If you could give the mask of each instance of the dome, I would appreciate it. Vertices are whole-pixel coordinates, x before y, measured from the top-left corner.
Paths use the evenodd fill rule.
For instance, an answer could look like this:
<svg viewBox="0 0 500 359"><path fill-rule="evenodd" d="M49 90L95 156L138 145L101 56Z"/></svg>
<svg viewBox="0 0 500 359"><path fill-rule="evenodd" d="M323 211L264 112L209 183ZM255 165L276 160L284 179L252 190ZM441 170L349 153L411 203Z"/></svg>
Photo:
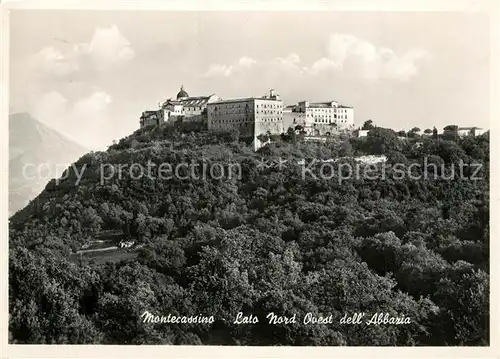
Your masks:
<svg viewBox="0 0 500 359"><path fill-rule="evenodd" d="M177 95L177 99L186 98L184 97L189 97L188 93L185 91L183 86L181 86L181 88Z"/></svg>

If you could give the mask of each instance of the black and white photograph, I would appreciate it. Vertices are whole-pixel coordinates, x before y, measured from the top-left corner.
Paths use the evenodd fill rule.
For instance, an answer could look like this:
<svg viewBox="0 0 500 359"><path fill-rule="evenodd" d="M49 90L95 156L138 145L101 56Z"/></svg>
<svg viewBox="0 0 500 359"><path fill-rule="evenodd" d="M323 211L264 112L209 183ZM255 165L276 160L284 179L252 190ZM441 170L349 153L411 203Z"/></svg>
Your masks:
<svg viewBox="0 0 500 359"><path fill-rule="evenodd" d="M195 9L190 11L114 9L8 9L8 109L2 129L8 132L8 157L1 167L5 180L8 257L8 313L5 325L9 345L59 345L299 347L490 347L495 341L490 313L490 222L490 189L491 73L491 19L486 11L396 11L288 10L285 1L279 10Z"/></svg>

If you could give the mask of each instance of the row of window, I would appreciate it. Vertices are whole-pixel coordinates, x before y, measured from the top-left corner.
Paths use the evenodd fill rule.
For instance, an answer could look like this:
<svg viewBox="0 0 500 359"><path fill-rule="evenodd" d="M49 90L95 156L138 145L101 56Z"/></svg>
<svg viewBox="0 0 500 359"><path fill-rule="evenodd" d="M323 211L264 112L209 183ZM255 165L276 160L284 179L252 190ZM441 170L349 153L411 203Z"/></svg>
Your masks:
<svg viewBox="0 0 500 359"><path fill-rule="evenodd" d="M236 123L251 123L254 121L247 119L242 118L239 118L235 119L217 120L212 120L211 123L216 124Z"/></svg>
<svg viewBox="0 0 500 359"><path fill-rule="evenodd" d="M328 108L312 108L308 109L311 110L315 112L336 112L347 113L347 111L346 109Z"/></svg>
<svg viewBox="0 0 500 359"><path fill-rule="evenodd" d="M227 109L232 108L230 109L237 108L249 108L249 104L248 103L242 104L244 103L235 103L233 104L222 104L216 105L212 107L214 110L223 109Z"/></svg>
<svg viewBox="0 0 500 359"><path fill-rule="evenodd" d="M235 103L233 104L226 104L213 106L214 111L215 110L226 109L232 108L230 109L245 108L250 108L249 104L248 103L242 104L244 103ZM277 109L281 109L283 106L280 104L256 104L256 108Z"/></svg>
<svg viewBox="0 0 500 359"><path fill-rule="evenodd" d="M215 115L211 114L210 119L213 121L220 120L225 121L229 121L235 118L239 118L236 115L240 114L241 118L249 119L249 121L252 121L255 117L253 116L248 116L248 114L238 113L222 113ZM259 120L269 120L282 121L283 117L278 113L266 113L268 112L261 114L257 117ZM231 117L228 119L224 119L224 117ZM224 115L234 115L232 116L222 116ZM266 115L270 115L272 117L264 116Z"/></svg>
<svg viewBox="0 0 500 359"><path fill-rule="evenodd" d="M314 117L314 119L318 119L323 118L331 119L332 117L331 115L319 115L307 114L307 117ZM335 119L347 119L347 115L338 115L336 114L332 116Z"/></svg>
<svg viewBox="0 0 500 359"><path fill-rule="evenodd" d="M332 123L332 121L331 120L321 119L315 119L315 122L320 123ZM347 121L345 120L342 120L338 121L333 121L333 123L342 122L340 123L344 123Z"/></svg>
<svg viewBox="0 0 500 359"><path fill-rule="evenodd" d="M248 113L253 113L253 111L252 110L244 109L234 109L230 110L224 109L226 110L217 110L216 115L220 116L221 115L235 114ZM257 109L255 113L258 114L265 114L282 115L282 110L259 110ZM215 115L215 111L215 110L211 113Z"/></svg>
<svg viewBox="0 0 500 359"><path fill-rule="evenodd" d="M280 104L260 104L261 108L274 108L278 109L282 108L282 105ZM259 108L259 104L256 105L257 109Z"/></svg>
<svg viewBox="0 0 500 359"><path fill-rule="evenodd" d="M259 120L262 122L277 122L282 121L282 118L260 118Z"/></svg>
<svg viewBox="0 0 500 359"><path fill-rule="evenodd" d="M271 110L272 111L264 110L262 111L256 110L256 113L259 114L259 113L262 114L282 114L282 111L278 110L273 110L275 111Z"/></svg>
<svg viewBox="0 0 500 359"><path fill-rule="evenodd" d="M253 113L253 111L246 109L234 109L230 110L224 109L225 110L220 110L216 112L214 111L213 110L212 114L218 116L232 114L244 114L242 113L248 114Z"/></svg>
<svg viewBox="0 0 500 359"><path fill-rule="evenodd" d="M236 123L251 123L255 122L251 119L245 118L232 118L230 119L211 119L211 123L215 124ZM259 122L278 122L282 121L282 118L277 117L275 118L259 118Z"/></svg>
<svg viewBox="0 0 500 359"><path fill-rule="evenodd" d="M224 123L219 123L217 124L212 124L211 127L214 128L226 128L228 129L237 127L240 128L246 128L250 129L252 126L252 124L250 123L237 123L229 125L230 124Z"/></svg>

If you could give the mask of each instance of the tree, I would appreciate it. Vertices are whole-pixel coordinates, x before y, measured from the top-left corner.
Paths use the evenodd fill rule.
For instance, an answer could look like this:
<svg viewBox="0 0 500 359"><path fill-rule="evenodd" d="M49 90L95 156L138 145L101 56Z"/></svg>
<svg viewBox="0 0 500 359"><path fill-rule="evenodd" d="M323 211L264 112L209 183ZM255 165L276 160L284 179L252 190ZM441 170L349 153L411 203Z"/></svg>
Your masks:
<svg viewBox="0 0 500 359"><path fill-rule="evenodd" d="M365 121L361 129L364 130L370 130L376 127L373 125L373 121L372 120L368 120L366 121Z"/></svg>
<svg viewBox="0 0 500 359"><path fill-rule="evenodd" d="M369 132L366 140L364 145L364 149L370 154L385 154L391 151L399 151L401 148L401 142L398 138L396 134L393 130L379 127L373 129Z"/></svg>
<svg viewBox="0 0 500 359"><path fill-rule="evenodd" d="M260 141L265 143L266 142L269 140L269 136L266 134L261 134L257 136L257 139Z"/></svg>
<svg viewBox="0 0 500 359"><path fill-rule="evenodd" d="M442 136L443 139L451 141L458 141L458 126L456 125L449 125L445 127L444 128L444 132Z"/></svg>
<svg viewBox="0 0 500 359"><path fill-rule="evenodd" d="M489 319L489 278L488 274L481 270L475 270L468 262L458 261L454 265L450 271L450 275L440 280L435 294L436 302L442 309L440 317L442 324L439 335L447 335L442 332L447 331L454 334L453 338L450 338L450 344L461 345L488 345Z"/></svg>
<svg viewBox="0 0 500 359"><path fill-rule="evenodd" d="M390 163L394 165L397 164L407 164L408 162L407 158L406 157L403 153L395 151L394 152L390 152L387 159L388 163Z"/></svg>
<svg viewBox="0 0 500 359"><path fill-rule="evenodd" d="M448 125L444 127L444 131L451 132L456 132L458 130L458 126L456 125Z"/></svg>
<svg viewBox="0 0 500 359"><path fill-rule="evenodd" d="M433 127L432 133L432 137L435 139L439 138L438 137L438 131L436 127Z"/></svg>
<svg viewBox="0 0 500 359"><path fill-rule="evenodd" d="M416 127L413 127L408 133L408 137L411 138L418 138L419 136L420 130L421 132L420 128Z"/></svg>
<svg viewBox="0 0 500 359"><path fill-rule="evenodd" d="M292 143L296 143L297 139L297 136L295 130L291 127L290 126L287 130L287 132L282 136L284 141L287 142Z"/></svg>
<svg viewBox="0 0 500 359"><path fill-rule="evenodd" d="M436 154L440 156L446 163L457 163L461 160L466 160L467 156L463 149L460 145L453 141L447 141L439 140Z"/></svg>
<svg viewBox="0 0 500 359"><path fill-rule="evenodd" d="M401 130L397 132L397 135L401 137L406 137L406 131L402 130Z"/></svg>
<svg viewBox="0 0 500 359"><path fill-rule="evenodd" d="M489 305L489 135L449 141L427 137L420 141L400 140L392 129L373 127L366 138L340 138L322 143L302 141L293 128L280 136L288 141L276 141L255 153L244 140L226 132L197 131L186 123L179 127L144 128L122 140L111 150L83 157L81 161L94 169L85 171L79 186L55 187L41 193L36 201L9 219L9 332L11 343L30 344L50 343L256 345L488 345ZM208 166L241 163L241 178L215 180L210 176L151 180L147 175L134 180L130 175L100 183L97 169L104 163L123 164L152 162L178 164L201 160ZM363 329L338 322L347 313L366 312L365 321L375 313L404 314L412 320L408 325L363 325ZM155 315L215 315L213 325L144 323L139 316L146 310ZM461 160L484 165L483 181L449 180L432 172L450 174L453 165ZM109 250L75 256L69 249L78 248L89 237L97 243L112 242ZM265 316L270 312L286 316L297 315L296 325L269 325ZM368 176L368 165L359 155L385 155L387 162L375 164L379 176ZM332 314L333 322L328 325L305 325L302 320L307 312L316 316ZM128 234L137 237L142 246L121 252L113 247ZM238 312L259 316L259 324L237 325L233 323ZM412 173L395 173L397 163ZM342 181L326 176L337 171ZM138 144L134 150L130 145L134 139ZM278 158L286 160L279 169ZM360 171L352 170L358 162Z"/></svg>
<svg viewBox="0 0 500 359"><path fill-rule="evenodd" d="M424 133L427 134L432 134L433 132L434 131L428 128L424 130Z"/></svg>

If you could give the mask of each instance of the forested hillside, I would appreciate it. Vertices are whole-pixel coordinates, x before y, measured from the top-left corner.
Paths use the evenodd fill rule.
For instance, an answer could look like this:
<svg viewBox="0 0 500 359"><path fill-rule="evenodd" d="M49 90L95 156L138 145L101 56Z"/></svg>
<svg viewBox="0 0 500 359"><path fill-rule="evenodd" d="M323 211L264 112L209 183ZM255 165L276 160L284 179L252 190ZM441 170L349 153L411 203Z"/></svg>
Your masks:
<svg viewBox="0 0 500 359"><path fill-rule="evenodd" d="M338 139L319 144L303 142L292 130L255 154L235 133L208 133L193 129L166 126L139 130L103 152L92 152L80 158L74 166L86 169L79 184L72 170L62 182L51 181L37 199L10 219L9 279L10 343L190 344L251 345L485 345L489 344L489 135L450 140L434 138L399 140L393 131L375 127L366 139ZM433 174L423 178L394 178L394 169L388 168L385 180L353 177L338 180L304 175L299 160L339 159L334 165L355 164L353 157L366 154L386 154L389 164L410 164L424 161L444 167L413 168L414 174ZM144 164L149 161L156 164L201 161L208 163L240 164L242 177L157 180L128 173L101 181L100 168L105 164ZM87 243L110 234L142 245L128 252L108 251L105 258L74 254ZM341 317L359 312L401 315L411 318L411 325L349 325L338 323ZM140 316L145 310L160 315L214 315L214 324L145 324ZM331 315L335 319L332 324L269 324L264 317L269 312L285 315ZM465 178L441 178L461 162L481 164L480 179L472 180L472 166L465 170ZM234 324L238 312L253 314L261 319L255 324ZM279 159L288 161L282 166L262 166L262 160Z"/></svg>

